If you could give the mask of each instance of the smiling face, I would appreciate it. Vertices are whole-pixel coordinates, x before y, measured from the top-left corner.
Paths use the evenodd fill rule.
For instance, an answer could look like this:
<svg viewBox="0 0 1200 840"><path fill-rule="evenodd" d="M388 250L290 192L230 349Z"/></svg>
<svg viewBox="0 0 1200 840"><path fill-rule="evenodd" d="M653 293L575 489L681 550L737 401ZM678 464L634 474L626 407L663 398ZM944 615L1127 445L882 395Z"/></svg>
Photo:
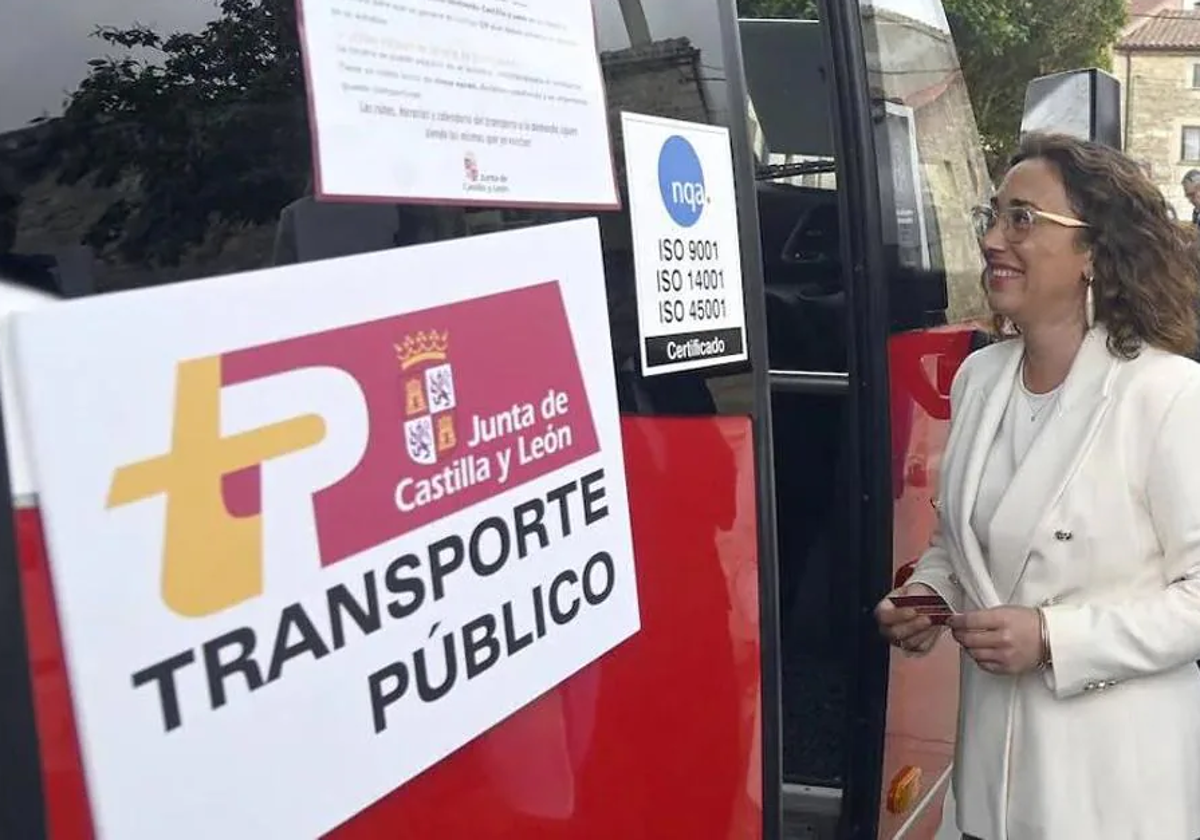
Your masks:
<svg viewBox="0 0 1200 840"><path fill-rule="evenodd" d="M1039 323L1057 323L1084 319L1085 276L1091 274L1091 253L1080 242L1080 231L1054 222L1044 217L1036 217L1028 231L1017 230L1001 220L986 233L981 242L987 263L985 280L989 303L994 311L1009 318L1024 331ZM1008 173L993 205L1003 213L1007 208L1024 207L1070 219L1079 218L1068 198L1063 182L1055 168L1043 159L1034 158L1017 164Z"/></svg>

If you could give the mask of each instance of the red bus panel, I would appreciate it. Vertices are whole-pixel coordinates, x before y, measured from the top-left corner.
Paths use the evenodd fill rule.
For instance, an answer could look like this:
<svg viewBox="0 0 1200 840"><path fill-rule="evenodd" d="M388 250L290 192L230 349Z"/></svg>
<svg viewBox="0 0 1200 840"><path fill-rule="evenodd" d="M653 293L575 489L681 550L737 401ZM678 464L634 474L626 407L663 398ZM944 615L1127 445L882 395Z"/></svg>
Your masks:
<svg viewBox="0 0 1200 840"><path fill-rule="evenodd" d="M329 840L379 840L394 837L500 840L634 840L698 836L713 840L754 840L762 835L759 603L754 460L750 419L741 417L625 418L622 422L643 624L639 634L328 835ZM17 511L20 562L51 840L89 840L93 832L37 509Z"/></svg>

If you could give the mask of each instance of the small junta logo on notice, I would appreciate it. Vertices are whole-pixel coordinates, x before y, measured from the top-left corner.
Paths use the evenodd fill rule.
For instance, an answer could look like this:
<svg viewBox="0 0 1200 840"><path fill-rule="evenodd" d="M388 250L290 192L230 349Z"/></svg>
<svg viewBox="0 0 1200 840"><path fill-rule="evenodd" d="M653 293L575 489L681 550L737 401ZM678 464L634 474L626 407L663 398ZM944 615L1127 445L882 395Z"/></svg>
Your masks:
<svg viewBox="0 0 1200 840"><path fill-rule="evenodd" d="M690 228L699 221L705 206L710 200L707 193L703 168L696 150L687 139L679 135L672 135L664 143L660 151L658 162L659 185L664 206L671 219L681 227Z"/></svg>
<svg viewBox="0 0 1200 840"><path fill-rule="evenodd" d="M480 172L478 162L476 156L471 152L467 152L464 156L464 170L467 180L474 182L478 180L480 176Z"/></svg>
<svg viewBox="0 0 1200 840"><path fill-rule="evenodd" d="M457 446L454 411L457 405L453 371L449 358L449 332L433 330L406 336L395 347L402 375L405 422L405 441L407 454L414 463L427 466L436 464L439 458Z"/></svg>

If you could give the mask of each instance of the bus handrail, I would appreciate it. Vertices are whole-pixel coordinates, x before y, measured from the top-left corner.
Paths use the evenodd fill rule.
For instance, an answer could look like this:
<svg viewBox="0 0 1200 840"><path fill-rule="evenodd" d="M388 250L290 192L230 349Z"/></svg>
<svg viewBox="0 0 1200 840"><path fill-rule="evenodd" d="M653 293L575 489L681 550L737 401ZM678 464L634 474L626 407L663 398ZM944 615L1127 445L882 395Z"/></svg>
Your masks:
<svg viewBox="0 0 1200 840"><path fill-rule="evenodd" d="M841 394L849 391L850 377L848 372L777 370L773 369L768 372L772 392L810 394Z"/></svg>

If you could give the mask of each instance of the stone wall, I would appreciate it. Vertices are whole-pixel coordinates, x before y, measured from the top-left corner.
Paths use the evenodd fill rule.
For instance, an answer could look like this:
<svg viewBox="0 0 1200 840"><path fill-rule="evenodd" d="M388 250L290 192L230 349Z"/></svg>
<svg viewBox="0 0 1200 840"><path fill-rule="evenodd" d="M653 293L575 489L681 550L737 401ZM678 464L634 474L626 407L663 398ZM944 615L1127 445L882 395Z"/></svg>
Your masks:
<svg viewBox="0 0 1200 840"><path fill-rule="evenodd" d="M1192 87L1193 67L1200 63L1200 51L1189 53L1148 52L1118 53L1113 69L1123 87L1123 112L1126 116L1125 137L1127 154L1142 163L1182 218L1191 218L1191 206L1183 194L1180 180L1189 169L1200 168L1200 161L1182 161L1182 130L1185 125L1200 127L1200 90Z"/></svg>

